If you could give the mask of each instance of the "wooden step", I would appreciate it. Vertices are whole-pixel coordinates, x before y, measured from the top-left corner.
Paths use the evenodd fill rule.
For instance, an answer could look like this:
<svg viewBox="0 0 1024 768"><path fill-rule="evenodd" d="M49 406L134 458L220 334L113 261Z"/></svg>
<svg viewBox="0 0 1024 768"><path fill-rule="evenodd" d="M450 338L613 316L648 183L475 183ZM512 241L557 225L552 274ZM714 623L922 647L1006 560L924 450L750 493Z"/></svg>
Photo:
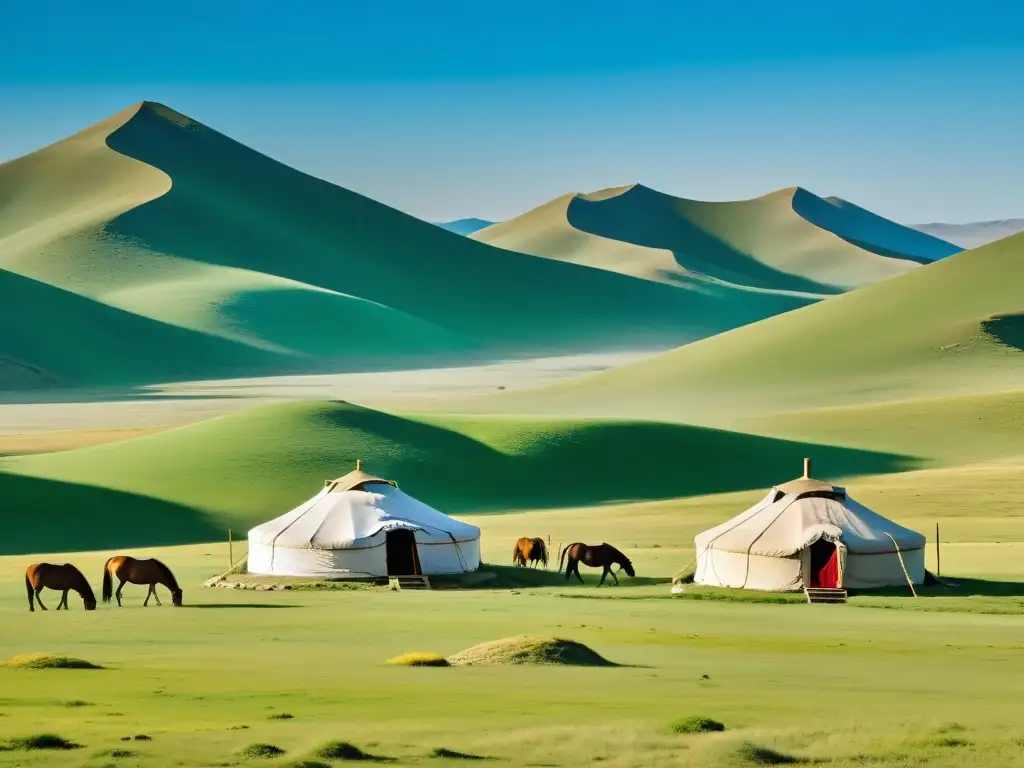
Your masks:
<svg viewBox="0 0 1024 768"><path fill-rule="evenodd" d="M808 603L830 603L834 604L841 603L846 603L848 598L847 590L839 588L823 588L805 587L804 590Z"/></svg>
<svg viewBox="0 0 1024 768"><path fill-rule="evenodd" d="M428 590L432 588L428 577L424 575L412 575L410 576L395 576L389 577L389 585L391 589L400 591L405 590Z"/></svg>

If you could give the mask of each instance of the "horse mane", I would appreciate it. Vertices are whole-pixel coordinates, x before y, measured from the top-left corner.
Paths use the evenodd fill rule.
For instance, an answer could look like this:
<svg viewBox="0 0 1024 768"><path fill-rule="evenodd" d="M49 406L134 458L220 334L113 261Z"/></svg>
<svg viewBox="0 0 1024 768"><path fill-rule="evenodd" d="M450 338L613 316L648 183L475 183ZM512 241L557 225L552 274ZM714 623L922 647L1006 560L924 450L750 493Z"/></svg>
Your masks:
<svg viewBox="0 0 1024 768"><path fill-rule="evenodd" d="M628 557L614 546L603 541L603 546L608 548L615 555L621 558L627 562L631 562Z"/></svg>
<svg viewBox="0 0 1024 768"><path fill-rule="evenodd" d="M180 588L171 570L161 561L151 557L151 560L158 568L166 578L168 583L167 585L172 592L180 590Z"/></svg>
<svg viewBox="0 0 1024 768"><path fill-rule="evenodd" d="M66 562L65 567L70 568L79 578L80 584L79 591L83 599L92 602L96 602L96 597L90 583L81 570L72 564Z"/></svg>

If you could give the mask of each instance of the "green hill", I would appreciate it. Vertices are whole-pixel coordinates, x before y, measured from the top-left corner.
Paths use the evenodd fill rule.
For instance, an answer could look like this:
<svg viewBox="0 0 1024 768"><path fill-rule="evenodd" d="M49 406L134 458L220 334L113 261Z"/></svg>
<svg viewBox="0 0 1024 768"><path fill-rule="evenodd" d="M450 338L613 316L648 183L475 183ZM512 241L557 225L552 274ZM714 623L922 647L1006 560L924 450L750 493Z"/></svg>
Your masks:
<svg viewBox="0 0 1024 768"><path fill-rule="evenodd" d="M910 271L919 265L960 251L957 247L837 199L822 199L801 188L786 189L752 200L716 203L675 198L637 184L585 194L567 194L520 216L474 233L473 239L517 251L588 265L670 284L714 283L764 291L799 292L815 296L832 295Z"/></svg>
<svg viewBox="0 0 1024 768"><path fill-rule="evenodd" d="M766 317L806 303L788 296L738 302L731 291L688 292L608 272L488 247L284 166L163 105L143 102L63 141L0 167L0 305L24 304L15 295L27 277L40 298L30 311L6 322L32 327L21 334L0 334L0 389L69 385L129 385L234 374L413 367L430 362L629 348L662 348Z"/></svg>
<svg viewBox="0 0 1024 768"><path fill-rule="evenodd" d="M506 397L507 409L644 416L705 423L739 423L747 417L820 408L994 393L1024 389L1024 299L1019 288L1024 281L1024 233L943 260L898 277L613 370L590 375L530 393Z"/></svg>
<svg viewBox="0 0 1024 768"><path fill-rule="evenodd" d="M802 456L813 455L835 476L889 472L917 465L912 458L867 451L828 447L696 427L638 422L403 417L341 403L304 402L269 405L135 439L73 451L0 460L0 486L6 535L0 542L0 554L184 543L224 539L230 525L237 533L287 510L319 491L325 480L346 473L361 458L369 470L397 480L406 491L451 513L547 508L675 497L768 486L793 474Z"/></svg>

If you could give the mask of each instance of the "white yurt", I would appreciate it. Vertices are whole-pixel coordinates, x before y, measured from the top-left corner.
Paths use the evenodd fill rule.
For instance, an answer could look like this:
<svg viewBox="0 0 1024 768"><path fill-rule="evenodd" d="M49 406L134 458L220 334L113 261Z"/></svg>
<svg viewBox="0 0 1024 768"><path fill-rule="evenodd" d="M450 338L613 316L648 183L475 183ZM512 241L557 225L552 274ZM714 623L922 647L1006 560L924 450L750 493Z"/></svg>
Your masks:
<svg viewBox="0 0 1024 768"><path fill-rule="evenodd" d="M859 504L842 488L810 478L810 460L805 459L804 477L773 487L760 502L736 517L695 537L697 559L694 584L773 591L797 591L807 588L868 588L923 583L925 576L925 536L901 526Z"/></svg>
<svg viewBox="0 0 1024 768"><path fill-rule="evenodd" d="M406 494L393 482L362 472L357 462L357 470L335 480L328 480L321 492L288 513L255 527L249 532L248 571L255 574L323 578L357 578L465 573L476 570L480 564L480 529L456 520Z"/></svg>

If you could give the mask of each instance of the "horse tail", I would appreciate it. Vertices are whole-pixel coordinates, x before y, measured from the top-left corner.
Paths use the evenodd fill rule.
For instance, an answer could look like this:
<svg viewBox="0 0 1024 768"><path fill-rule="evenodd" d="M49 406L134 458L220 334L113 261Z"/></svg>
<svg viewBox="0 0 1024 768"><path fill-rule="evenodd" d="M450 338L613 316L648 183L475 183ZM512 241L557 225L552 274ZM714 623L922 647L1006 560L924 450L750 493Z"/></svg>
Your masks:
<svg viewBox="0 0 1024 768"><path fill-rule="evenodd" d="M34 588L31 580L27 572L25 578L25 583L30 610L34 610Z"/></svg>
<svg viewBox="0 0 1024 768"><path fill-rule="evenodd" d="M103 602L109 602L113 595L113 591L112 578L110 570L111 561L113 558L107 561L104 567L102 586L102 598Z"/></svg>
<svg viewBox="0 0 1024 768"><path fill-rule="evenodd" d="M517 541L514 546L513 552L513 556L512 561L513 565L517 564L519 560L519 542Z"/></svg>
<svg viewBox="0 0 1024 768"><path fill-rule="evenodd" d="M573 543L570 543L562 550L560 558L558 572L561 572L567 551L573 546Z"/></svg>

